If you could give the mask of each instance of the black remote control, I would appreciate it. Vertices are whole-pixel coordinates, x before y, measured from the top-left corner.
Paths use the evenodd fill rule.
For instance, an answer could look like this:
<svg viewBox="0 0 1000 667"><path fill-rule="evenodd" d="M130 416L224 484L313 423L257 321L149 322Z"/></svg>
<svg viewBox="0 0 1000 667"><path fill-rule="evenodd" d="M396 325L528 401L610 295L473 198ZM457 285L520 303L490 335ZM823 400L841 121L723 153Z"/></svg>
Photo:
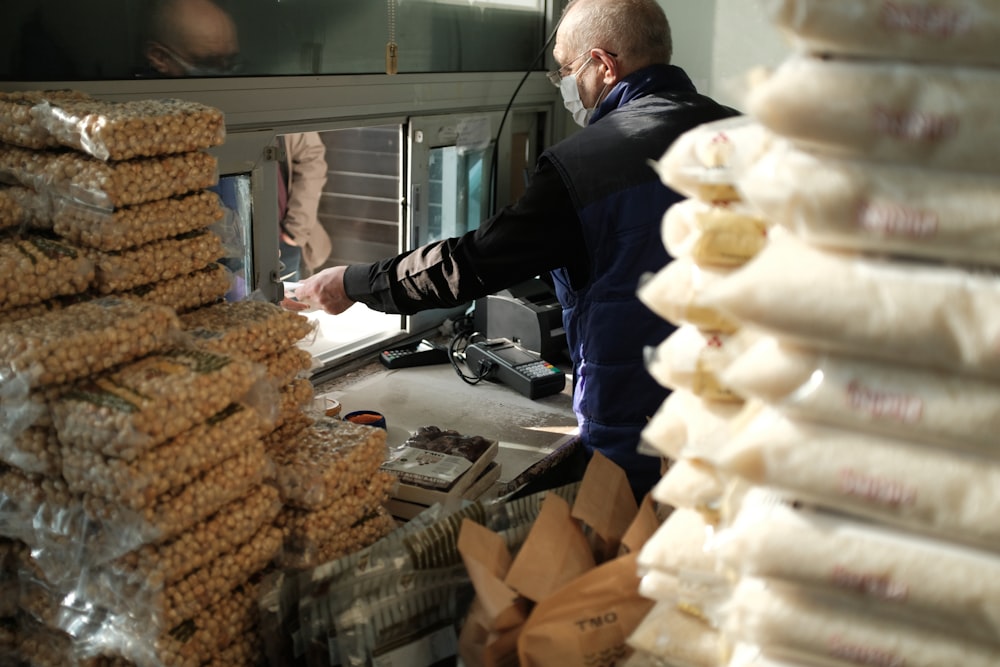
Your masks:
<svg viewBox="0 0 1000 667"><path fill-rule="evenodd" d="M417 343L397 348L387 349L380 352L379 359L383 365L390 369L394 369L448 363L449 358L447 349L436 345L426 340L422 340Z"/></svg>

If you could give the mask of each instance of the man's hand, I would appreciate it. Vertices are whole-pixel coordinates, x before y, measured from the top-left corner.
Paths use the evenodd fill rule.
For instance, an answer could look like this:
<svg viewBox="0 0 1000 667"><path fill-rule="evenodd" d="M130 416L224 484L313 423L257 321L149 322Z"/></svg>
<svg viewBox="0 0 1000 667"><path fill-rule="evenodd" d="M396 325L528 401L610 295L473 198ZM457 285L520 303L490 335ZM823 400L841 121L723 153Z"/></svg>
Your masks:
<svg viewBox="0 0 1000 667"><path fill-rule="evenodd" d="M338 266L323 270L306 279L297 287L282 301L282 306L290 310L297 311L305 310L311 307L318 307L329 313L334 315L342 313L355 303L346 294L344 287L344 274L347 266Z"/></svg>

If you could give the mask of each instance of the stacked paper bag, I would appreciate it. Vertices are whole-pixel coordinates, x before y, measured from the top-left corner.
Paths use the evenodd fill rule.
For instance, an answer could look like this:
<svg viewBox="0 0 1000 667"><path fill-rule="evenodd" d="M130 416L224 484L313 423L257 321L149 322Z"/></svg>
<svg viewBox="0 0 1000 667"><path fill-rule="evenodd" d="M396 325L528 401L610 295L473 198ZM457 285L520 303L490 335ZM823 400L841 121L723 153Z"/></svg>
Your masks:
<svg viewBox="0 0 1000 667"><path fill-rule="evenodd" d="M464 520L457 545L476 594L462 628L459 644L461 658L468 667L507 665L544 667L571 664L615 664L633 653L626 640L653 604L639 594L636 562L638 551L657 527L658 520L649 497L638 508L622 469L598 453L587 467L576 498L571 503L556 493L546 493L524 541L512 556L511 544L518 542L487 527Z"/></svg>
<svg viewBox="0 0 1000 667"><path fill-rule="evenodd" d="M995 514L1000 505L1000 467L994 447L1000 392L1000 296L997 193L1000 177L992 146L1000 134L1000 68L992 43L1000 34L1000 7L980 1L881 3L859 1L787 0L767 3L771 16L792 38L797 51L773 72L757 75L747 103L751 116L775 136L766 151L740 171L735 187L751 206L775 225L767 246L745 266L706 290L704 303L761 335L720 374L723 383L748 401L727 442L711 460L721 475L753 486L736 502L725 506L721 522L705 547L732 586L708 617L724 638L732 665L996 665L1000 659L1000 616L991 584L1000 564Z"/></svg>

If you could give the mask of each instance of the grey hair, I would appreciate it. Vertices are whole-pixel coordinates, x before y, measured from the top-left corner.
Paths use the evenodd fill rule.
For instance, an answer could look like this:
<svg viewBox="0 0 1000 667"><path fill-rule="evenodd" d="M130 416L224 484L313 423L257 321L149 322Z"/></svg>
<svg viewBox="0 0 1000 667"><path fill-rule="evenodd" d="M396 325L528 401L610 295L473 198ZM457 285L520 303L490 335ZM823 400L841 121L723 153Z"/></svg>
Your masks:
<svg viewBox="0 0 1000 667"><path fill-rule="evenodd" d="M639 63L669 63L672 57L672 37L669 22L663 10L655 0L571 0L564 9L562 15L564 19L570 10L576 8L568 34L572 42L571 46L574 53L589 48L602 48Z"/></svg>

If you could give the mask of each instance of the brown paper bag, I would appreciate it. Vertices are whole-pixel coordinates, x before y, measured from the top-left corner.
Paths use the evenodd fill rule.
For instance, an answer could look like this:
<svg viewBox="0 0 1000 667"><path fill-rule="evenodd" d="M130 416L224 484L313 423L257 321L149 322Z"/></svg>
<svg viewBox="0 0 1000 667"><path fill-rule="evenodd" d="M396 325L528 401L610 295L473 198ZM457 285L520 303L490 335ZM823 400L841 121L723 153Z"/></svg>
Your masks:
<svg viewBox="0 0 1000 667"><path fill-rule="evenodd" d="M512 560L503 538L496 533L469 519L464 519L459 533L458 548L475 591L480 609L483 628L488 631L502 631L521 625L527 616L527 602L504 582Z"/></svg>
<svg viewBox="0 0 1000 667"><path fill-rule="evenodd" d="M490 621L478 597L473 602L459 636L459 654L466 667L518 667L517 646L517 639L520 633L521 625L502 631L492 631L487 627Z"/></svg>
<svg viewBox="0 0 1000 667"><path fill-rule="evenodd" d="M602 562L617 555L622 538L637 513L637 505L624 470L599 452L595 452L587 466L576 501L574 503L571 515L591 527L599 540L595 548L597 562Z"/></svg>
<svg viewBox="0 0 1000 667"><path fill-rule="evenodd" d="M524 597L535 602L541 601L570 581L594 567L595 560L587 539L579 523L571 517L569 504L556 494L546 494L535 522L510 568L504 582Z"/></svg>
<svg viewBox="0 0 1000 667"><path fill-rule="evenodd" d="M633 553L607 562L591 570L538 603L522 627L518 642L518 656L521 667L565 667L569 665L586 665L590 667L610 667L623 660L632 652L626 641L655 603L638 594L637 554Z"/></svg>

